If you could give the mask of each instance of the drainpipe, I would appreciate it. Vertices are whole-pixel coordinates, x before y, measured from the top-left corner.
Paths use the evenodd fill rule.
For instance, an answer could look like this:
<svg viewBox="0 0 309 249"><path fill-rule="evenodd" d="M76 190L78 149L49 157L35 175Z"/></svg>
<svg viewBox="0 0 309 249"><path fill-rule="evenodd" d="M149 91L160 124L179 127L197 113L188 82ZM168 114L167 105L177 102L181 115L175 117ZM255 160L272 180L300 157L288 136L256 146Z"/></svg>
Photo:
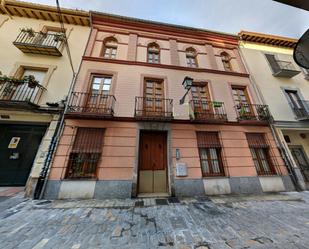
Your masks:
<svg viewBox="0 0 309 249"><path fill-rule="evenodd" d="M276 130L273 117L271 117L270 124L271 131L274 138L277 146L282 157L284 161L294 186L297 191L301 191L304 189L303 188L298 179L297 175L294 170L293 164L288 152L287 152L285 147L282 141L281 140L277 130ZM239 44L238 49L242 61L246 69L249 74L249 77L253 87L256 92L258 97L262 104L266 105L266 102L259 86L256 82L254 77L250 72L249 67L247 63L244 55L240 47L243 46Z"/></svg>
<svg viewBox="0 0 309 249"><path fill-rule="evenodd" d="M72 88L74 84L76 78L76 74L74 72L73 75L70 86L69 90L69 94L66 101L64 109L60 114L60 116L57 124L56 129L51 141L46 158L37 183L34 194L34 199L42 199L44 194L47 182L50 172L50 166L53 159L55 153L55 149L56 149L60 139L60 137L63 131L64 127L64 115L66 112L68 107L68 103L70 100L72 93Z"/></svg>
<svg viewBox="0 0 309 249"><path fill-rule="evenodd" d="M42 199L45 191L49 176L51 167L50 166L52 161L55 154L55 150L57 147L60 140L61 135L64 129L64 115L67 111L69 102L72 97L72 90L74 89L76 82L77 75L79 74L81 68L82 60L81 58L81 62L79 65L77 73L73 72L73 76L71 82L67 99L64 110L61 114L57 125L56 130L52 138L51 142L49 146L48 153L44 162L44 165L41 171L39 179L35 189L34 195L34 199ZM89 17L90 19L90 32L85 46L83 55L86 55L85 54L89 41L92 31L92 24L91 13Z"/></svg>

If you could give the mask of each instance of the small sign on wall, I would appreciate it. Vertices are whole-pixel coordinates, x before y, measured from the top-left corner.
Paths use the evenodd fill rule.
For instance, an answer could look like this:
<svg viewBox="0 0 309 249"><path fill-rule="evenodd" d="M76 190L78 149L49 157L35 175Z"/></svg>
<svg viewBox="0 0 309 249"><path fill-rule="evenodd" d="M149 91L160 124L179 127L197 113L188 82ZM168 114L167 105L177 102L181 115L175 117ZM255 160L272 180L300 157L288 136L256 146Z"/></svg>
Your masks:
<svg viewBox="0 0 309 249"><path fill-rule="evenodd" d="M187 171L187 167L186 163L176 163L176 176L180 177L184 177L188 175Z"/></svg>
<svg viewBox="0 0 309 249"><path fill-rule="evenodd" d="M8 146L9 149L16 149L19 143L20 139L20 137L12 137Z"/></svg>

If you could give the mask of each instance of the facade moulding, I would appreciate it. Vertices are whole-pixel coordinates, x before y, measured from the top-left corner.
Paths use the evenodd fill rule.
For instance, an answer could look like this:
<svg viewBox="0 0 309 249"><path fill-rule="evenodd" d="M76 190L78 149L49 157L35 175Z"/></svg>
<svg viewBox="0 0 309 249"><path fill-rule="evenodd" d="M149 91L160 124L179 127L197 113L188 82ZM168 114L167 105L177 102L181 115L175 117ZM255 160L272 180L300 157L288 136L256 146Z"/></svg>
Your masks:
<svg viewBox="0 0 309 249"><path fill-rule="evenodd" d="M207 44L216 47L226 49L232 49L237 48L237 45L233 44L228 44L224 43L223 44L221 40L213 41L204 38L198 37L200 38L184 38L183 36L167 35L163 35L159 33L154 35L153 33L147 32L136 32L135 30L129 31L125 28L121 29L112 27L103 27L100 25L94 25L93 27L99 31L104 32L111 32L124 35L135 34L143 38L156 39L165 40L167 41L173 39L181 43L186 43L196 45L200 45L202 46Z"/></svg>
<svg viewBox="0 0 309 249"><path fill-rule="evenodd" d="M219 122L199 122L181 119L175 119L167 121L156 120L144 121L139 120L134 117L103 117L91 115L81 115L65 113L65 119L84 120L88 120L109 121L130 122L134 122L141 123L139 122L149 123L153 122L162 123L172 123L202 125L221 125L242 126L263 126L268 128L269 124L263 122L259 123L258 122L250 123L244 123L235 121Z"/></svg>
<svg viewBox="0 0 309 249"><path fill-rule="evenodd" d="M202 68L192 68L179 66L163 64L154 64L143 62L136 61L132 61L113 59L113 60L97 57L95 57L83 56L82 60L89 61L93 61L109 63L120 64L132 65L141 66L153 67L164 68L169 69L186 71L199 72L210 73L237 76L242 77L249 78L249 74L245 73L231 72L218 70Z"/></svg>

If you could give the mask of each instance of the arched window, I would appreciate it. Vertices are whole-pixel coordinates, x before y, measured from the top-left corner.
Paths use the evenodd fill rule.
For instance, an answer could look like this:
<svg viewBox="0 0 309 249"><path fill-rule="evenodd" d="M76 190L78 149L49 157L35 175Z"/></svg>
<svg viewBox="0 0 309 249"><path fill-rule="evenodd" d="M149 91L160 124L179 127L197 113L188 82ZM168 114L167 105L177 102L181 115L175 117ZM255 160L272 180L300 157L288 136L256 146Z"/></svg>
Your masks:
<svg viewBox="0 0 309 249"><path fill-rule="evenodd" d="M160 48L158 44L154 43L150 43L147 48L147 62L150 63L160 63Z"/></svg>
<svg viewBox="0 0 309 249"><path fill-rule="evenodd" d="M228 53L224 52L223 52L220 54L221 58L225 71L233 71L231 64L231 60L230 62L231 59Z"/></svg>
<svg viewBox="0 0 309 249"><path fill-rule="evenodd" d="M106 58L114 59L116 58L117 48L117 39L113 37L109 37L104 40L103 47L103 57Z"/></svg>
<svg viewBox="0 0 309 249"><path fill-rule="evenodd" d="M193 68L197 67L197 56L196 51L195 49L191 47L192 48L187 48L186 51L186 58L187 66L190 67L195 67Z"/></svg>

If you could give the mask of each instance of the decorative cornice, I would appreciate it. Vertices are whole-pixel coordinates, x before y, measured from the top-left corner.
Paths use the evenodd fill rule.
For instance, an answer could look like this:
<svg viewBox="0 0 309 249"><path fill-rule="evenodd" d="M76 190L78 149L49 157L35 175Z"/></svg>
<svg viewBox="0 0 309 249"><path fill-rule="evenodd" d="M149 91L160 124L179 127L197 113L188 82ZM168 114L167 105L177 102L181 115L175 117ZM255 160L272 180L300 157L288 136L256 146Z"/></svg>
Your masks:
<svg viewBox="0 0 309 249"><path fill-rule="evenodd" d="M55 22L59 22L58 12L56 7L52 6L45 5L19 1L11 0L0 0L0 14L12 16L17 16L21 17L38 19L42 20ZM80 10L75 10L71 9L61 8L61 11L64 23L83 26L90 26L89 12L84 11Z"/></svg>
<svg viewBox="0 0 309 249"><path fill-rule="evenodd" d="M238 41L238 37L236 35L201 29L170 24L144 20L109 14L96 12L90 12L92 22L94 26L98 26L113 27L128 30L131 32L142 33L142 32L149 33L157 35L166 36L166 39L174 38L172 39L183 38L195 39L206 43L214 43L220 46L229 45L237 48Z"/></svg>
<svg viewBox="0 0 309 249"><path fill-rule="evenodd" d="M242 31L238 33L238 34L241 41L244 41L256 43L270 45L289 48L294 48L297 42L297 39L295 39L284 37L271 35L259 33L252 32L246 31Z"/></svg>
<svg viewBox="0 0 309 249"><path fill-rule="evenodd" d="M236 76L240 77L244 77L248 78L250 74L235 72L231 72L212 69L202 68L194 68L179 66L163 64L158 64L143 62L135 61L131 61L115 59L108 59L100 57L97 57L83 56L82 60L88 61L92 61L108 63L119 64L130 65L143 66L150 67L163 68L177 70L186 71L199 72L210 73Z"/></svg>

